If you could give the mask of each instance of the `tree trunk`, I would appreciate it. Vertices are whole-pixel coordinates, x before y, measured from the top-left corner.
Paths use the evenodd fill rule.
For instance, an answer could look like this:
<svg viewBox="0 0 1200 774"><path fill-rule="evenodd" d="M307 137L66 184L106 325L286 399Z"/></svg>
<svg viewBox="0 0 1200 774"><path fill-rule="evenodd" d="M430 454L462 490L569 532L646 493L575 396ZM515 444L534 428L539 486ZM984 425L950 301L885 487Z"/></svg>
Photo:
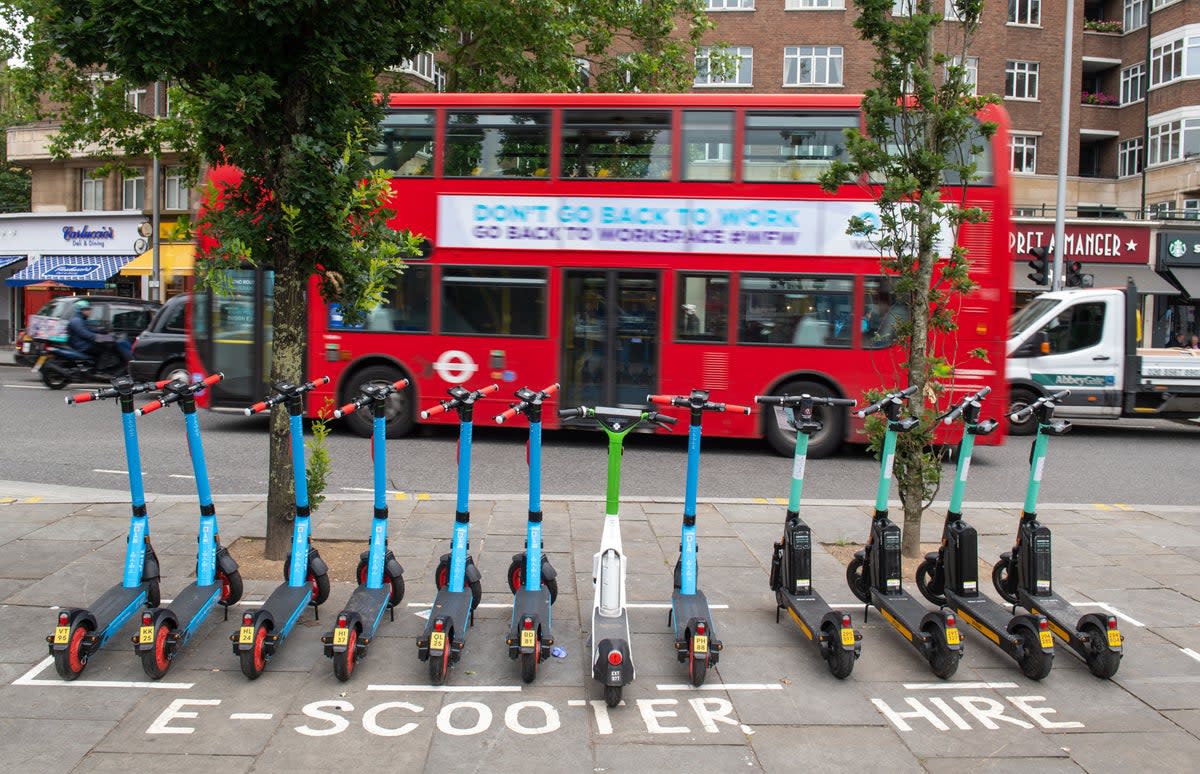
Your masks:
<svg viewBox="0 0 1200 774"><path fill-rule="evenodd" d="M292 257L285 253L277 256L274 284L273 334L271 344L271 382L299 383L303 376L303 352L305 313L305 280ZM272 411L270 431L269 480L265 558L278 560L286 557L290 550L292 523L295 517L295 499L288 410L285 404L277 404ZM280 246L280 252L286 251L286 247Z"/></svg>

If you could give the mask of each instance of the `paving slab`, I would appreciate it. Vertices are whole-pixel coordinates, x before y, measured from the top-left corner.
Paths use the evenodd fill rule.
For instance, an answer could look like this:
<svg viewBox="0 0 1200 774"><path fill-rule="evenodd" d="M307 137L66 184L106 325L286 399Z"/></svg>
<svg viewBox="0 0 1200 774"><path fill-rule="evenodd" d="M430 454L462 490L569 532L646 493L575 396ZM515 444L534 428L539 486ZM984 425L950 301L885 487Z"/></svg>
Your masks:
<svg viewBox="0 0 1200 774"><path fill-rule="evenodd" d="M1200 741L1193 735L1180 731L1156 733L1105 733L1089 735L1084 739L1073 740L1069 747L1069 756L1088 772L1114 772L1144 770L1150 765L1157 771L1183 772L1193 770L1200 755Z"/></svg>
<svg viewBox="0 0 1200 774"><path fill-rule="evenodd" d="M26 539L18 539L0 546L0 574L7 578L18 579L40 579L101 546L104 541L38 541Z"/></svg>
<svg viewBox="0 0 1200 774"><path fill-rule="evenodd" d="M0 758L10 770L29 773L70 771L115 725L115 721L101 720L74 720L52 723L32 718L12 718L4 720L4 733L0 735Z"/></svg>
<svg viewBox="0 0 1200 774"><path fill-rule="evenodd" d="M218 771L224 774L237 774L250 771L255 765L255 758L250 756L236 756L219 754L207 755L194 754L186 755L167 754L159 750L154 755L154 767L161 767L165 770L186 771ZM93 752L82 758L76 767L70 770L72 774L128 774L131 767L131 757L127 754ZM260 766L257 770L265 770Z"/></svg>
<svg viewBox="0 0 1200 774"><path fill-rule="evenodd" d="M796 729L777 727L756 728L749 741L763 772L793 772L800 770L823 772L842 771L851 768L864 771L909 772L923 772L922 766L913 759L907 748L894 732L886 728L845 728L821 726Z"/></svg>

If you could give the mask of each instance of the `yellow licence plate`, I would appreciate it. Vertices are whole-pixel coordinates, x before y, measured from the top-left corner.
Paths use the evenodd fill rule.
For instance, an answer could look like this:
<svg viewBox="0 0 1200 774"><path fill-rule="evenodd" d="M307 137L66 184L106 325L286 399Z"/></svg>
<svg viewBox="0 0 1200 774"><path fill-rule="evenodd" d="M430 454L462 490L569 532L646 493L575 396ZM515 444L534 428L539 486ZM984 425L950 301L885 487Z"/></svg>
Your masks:
<svg viewBox="0 0 1200 774"><path fill-rule="evenodd" d="M349 628L335 628L333 632L333 644L337 646L344 646L348 644L349 638Z"/></svg>
<svg viewBox="0 0 1200 774"><path fill-rule="evenodd" d="M243 644L250 645L254 643L255 629L253 626L245 626L240 627L239 638L239 644Z"/></svg>
<svg viewBox="0 0 1200 774"><path fill-rule="evenodd" d="M1107 632L1108 645L1111 647L1120 647L1122 643L1122 638L1119 631L1120 630L1112 629Z"/></svg>
<svg viewBox="0 0 1200 774"><path fill-rule="evenodd" d="M139 629L139 644L152 644L154 641L154 626L141 626Z"/></svg>
<svg viewBox="0 0 1200 774"><path fill-rule="evenodd" d="M708 653L708 637L705 635L695 635L693 642L693 653Z"/></svg>
<svg viewBox="0 0 1200 774"><path fill-rule="evenodd" d="M536 643L536 632L533 630L522 630L520 633L520 647L524 648L529 647L534 647Z"/></svg>
<svg viewBox="0 0 1200 774"><path fill-rule="evenodd" d="M851 646L855 644L855 634L853 629L849 628L843 628L841 631L841 642L843 646Z"/></svg>
<svg viewBox="0 0 1200 774"><path fill-rule="evenodd" d="M958 628L946 628L946 641L948 645L960 645L960 634Z"/></svg>
<svg viewBox="0 0 1200 774"><path fill-rule="evenodd" d="M1053 645L1053 641L1052 634L1048 631L1041 631L1039 634L1040 643L1042 648L1051 648Z"/></svg>
<svg viewBox="0 0 1200 774"><path fill-rule="evenodd" d="M55 628L53 644L68 644L70 633L70 626L59 626Z"/></svg>
<svg viewBox="0 0 1200 774"><path fill-rule="evenodd" d="M429 646L430 650L443 650L446 644L445 639L445 632L432 632L430 638L430 642Z"/></svg>

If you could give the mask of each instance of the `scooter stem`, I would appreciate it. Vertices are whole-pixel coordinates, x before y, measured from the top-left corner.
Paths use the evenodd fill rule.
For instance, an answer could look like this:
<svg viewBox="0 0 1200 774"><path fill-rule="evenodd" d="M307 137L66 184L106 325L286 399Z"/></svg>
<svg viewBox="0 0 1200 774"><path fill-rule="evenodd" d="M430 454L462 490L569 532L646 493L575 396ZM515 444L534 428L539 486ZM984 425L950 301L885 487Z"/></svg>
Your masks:
<svg viewBox="0 0 1200 774"><path fill-rule="evenodd" d="M609 431L609 444L607 468L606 515L619 515L619 499L621 472L621 464L622 448L624 433L614 433Z"/></svg>
<svg viewBox="0 0 1200 774"><path fill-rule="evenodd" d="M307 553L300 544L307 545L308 531L303 528L301 519L307 519L310 513L303 442L302 412L301 399L288 400L289 421L296 513L296 523L292 550L293 558L290 568L289 586L297 587L305 585L308 570ZM297 549L302 550L302 555L297 556Z"/></svg>
<svg viewBox="0 0 1200 774"><path fill-rule="evenodd" d="M142 466L138 441L132 393L120 392L120 401L124 439L130 488L133 521L122 583L124 588L135 588L142 584L145 542L149 532L149 526L145 501Z"/></svg>
<svg viewBox="0 0 1200 774"><path fill-rule="evenodd" d="M966 482L968 474L976 436L967 428L964 432L959 451L959 457L956 467L955 481L949 505L949 514L961 514Z"/></svg>
<svg viewBox="0 0 1200 774"><path fill-rule="evenodd" d="M1029 514L1035 513L1040 486L1044 470L1044 464L1048 442L1048 436L1039 425L1038 432L1033 445L1033 453L1030 468L1030 473L1027 491L1023 509L1024 513Z"/></svg>
<svg viewBox="0 0 1200 774"><path fill-rule="evenodd" d="M889 426L885 433L881 456L881 471L878 485L875 509L877 514L886 513L888 506L888 500L894 463L895 452L897 441L897 432L891 428L889 421Z"/></svg>
<svg viewBox="0 0 1200 774"><path fill-rule="evenodd" d="M798 514L800 505L807 451L809 443L809 434L798 431L794 455L791 486L789 496L788 512Z"/></svg>

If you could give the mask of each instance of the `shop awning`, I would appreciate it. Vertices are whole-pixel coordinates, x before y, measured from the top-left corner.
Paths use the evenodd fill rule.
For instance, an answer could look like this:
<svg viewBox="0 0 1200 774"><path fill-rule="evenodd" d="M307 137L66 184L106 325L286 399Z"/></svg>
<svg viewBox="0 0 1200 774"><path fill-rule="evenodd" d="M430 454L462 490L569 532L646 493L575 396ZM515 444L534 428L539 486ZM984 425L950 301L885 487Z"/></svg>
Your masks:
<svg viewBox="0 0 1200 774"><path fill-rule="evenodd" d="M1128 278L1133 278L1139 294L1156 294L1175 295L1179 291L1148 266L1134 265L1122 265L1091 263L1084 263L1082 273L1093 275L1093 287L1125 287Z"/></svg>
<svg viewBox="0 0 1200 774"><path fill-rule="evenodd" d="M1181 286L1189 297L1194 300L1200 300L1200 268L1192 268L1170 267L1168 270L1171 274L1176 282Z"/></svg>
<svg viewBox="0 0 1200 774"><path fill-rule="evenodd" d="M19 261L25 260L26 256L24 255L0 255L0 269L3 269Z"/></svg>
<svg viewBox="0 0 1200 774"><path fill-rule="evenodd" d="M160 262L160 270L163 276L163 280L169 282L174 276L191 276L193 272L195 244L190 242L181 244L160 244L159 254ZM153 264L153 251L149 249L121 268L120 274L151 277Z"/></svg>
<svg viewBox="0 0 1200 774"><path fill-rule="evenodd" d="M54 281L66 286L85 288L103 288L108 279L117 273L121 267L133 259L134 255L43 255L13 276L5 280L6 284L13 286L25 286L44 281Z"/></svg>

